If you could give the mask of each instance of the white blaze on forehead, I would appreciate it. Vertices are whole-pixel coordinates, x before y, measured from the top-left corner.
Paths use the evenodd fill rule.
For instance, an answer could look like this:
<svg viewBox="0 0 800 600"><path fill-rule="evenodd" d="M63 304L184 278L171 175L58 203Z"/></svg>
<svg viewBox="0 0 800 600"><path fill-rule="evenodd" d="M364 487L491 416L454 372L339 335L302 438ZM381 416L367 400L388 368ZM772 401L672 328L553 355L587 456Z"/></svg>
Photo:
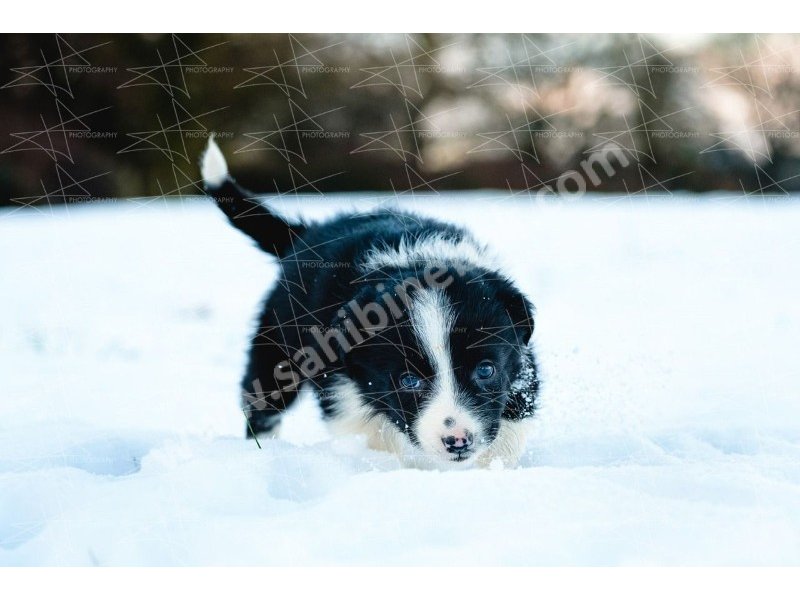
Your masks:
<svg viewBox="0 0 800 600"><path fill-rule="evenodd" d="M438 393L455 397L455 385L449 340L454 320L454 315L442 291L433 289L422 289L414 296L409 313L410 320L421 349L429 360L434 371L434 379L433 383Z"/></svg>
<svg viewBox="0 0 800 600"><path fill-rule="evenodd" d="M433 369L433 379L430 383L432 387L428 401L420 412L415 425L415 434L423 450L447 456L442 440L447 435L452 435L451 431L469 430L478 441L482 433L479 423L458 401L458 387L455 377L450 345L450 334L454 323L455 315L444 293L440 290L422 289L413 297L409 312L410 320L421 349L427 357ZM453 419L453 424L449 429L444 423L446 419Z"/></svg>

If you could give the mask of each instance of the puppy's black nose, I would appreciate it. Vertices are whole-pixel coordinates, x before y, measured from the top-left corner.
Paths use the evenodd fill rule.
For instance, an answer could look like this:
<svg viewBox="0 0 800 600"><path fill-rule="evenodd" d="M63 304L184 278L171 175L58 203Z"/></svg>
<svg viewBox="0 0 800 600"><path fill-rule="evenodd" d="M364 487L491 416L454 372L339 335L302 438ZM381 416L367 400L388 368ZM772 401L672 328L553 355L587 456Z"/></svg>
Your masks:
<svg viewBox="0 0 800 600"><path fill-rule="evenodd" d="M453 453L461 454L469 450L473 444L473 434L468 431L464 430L455 435L450 435L442 438L442 441L447 451Z"/></svg>

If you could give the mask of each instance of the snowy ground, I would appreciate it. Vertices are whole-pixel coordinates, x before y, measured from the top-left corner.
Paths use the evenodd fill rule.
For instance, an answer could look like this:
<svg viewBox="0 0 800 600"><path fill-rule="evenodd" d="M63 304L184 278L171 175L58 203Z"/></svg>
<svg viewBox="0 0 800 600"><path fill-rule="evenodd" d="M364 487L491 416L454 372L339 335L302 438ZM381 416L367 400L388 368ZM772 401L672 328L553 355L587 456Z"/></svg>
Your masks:
<svg viewBox="0 0 800 600"><path fill-rule="evenodd" d="M284 429L286 439L257 446L243 439L236 392L251 320L260 297L275 277L275 268L205 201L119 203L115 205L0 212L0 564L91 565L288 564L604 565L613 564L800 564L800 203L734 203L724 199L622 199L536 206L491 195L473 194L412 202L419 210L466 223L495 248L538 306L536 341L544 371L543 408L521 469L501 471L427 472L399 468L392 457L364 449L361 439L329 439L310 398L304 398ZM305 201L300 208L307 215L323 215L338 207L375 205L374 198Z"/></svg>

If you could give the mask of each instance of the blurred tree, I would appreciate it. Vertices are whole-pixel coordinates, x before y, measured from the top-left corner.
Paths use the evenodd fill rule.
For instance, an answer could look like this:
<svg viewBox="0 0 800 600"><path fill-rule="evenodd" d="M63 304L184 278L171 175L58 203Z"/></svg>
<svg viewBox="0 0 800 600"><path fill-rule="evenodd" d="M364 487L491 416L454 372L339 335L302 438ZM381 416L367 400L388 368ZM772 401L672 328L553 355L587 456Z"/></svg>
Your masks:
<svg viewBox="0 0 800 600"><path fill-rule="evenodd" d="M708 36L692 43L674 43L664 36L523 34L260 35L20 35L0 39L0 109L4 117L0 139L0 203L15 206L89 201L108 197L193 195L200 192L196 162L210 132L215 132L239 179L254 190L284 193L313 193L338 190L434 190L496 187L526 192L558 178L608 142L616 143L629 154L632 164L599 182L596 191L742 190L752 193L783 193L798 189L797 167L800 160L800 118L798 111L800 56L797 36Z"/></svg>

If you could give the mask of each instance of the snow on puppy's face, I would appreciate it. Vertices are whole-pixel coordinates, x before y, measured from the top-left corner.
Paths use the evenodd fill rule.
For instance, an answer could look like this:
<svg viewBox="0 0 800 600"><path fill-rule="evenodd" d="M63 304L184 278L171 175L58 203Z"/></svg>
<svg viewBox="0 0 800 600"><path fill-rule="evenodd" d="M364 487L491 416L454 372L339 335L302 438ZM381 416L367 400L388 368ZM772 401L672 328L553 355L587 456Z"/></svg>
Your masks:
<svg viewBox="0 0 800 600"><path fill-rule="evenodd" d="M379 297L370 298L371 306L384 305L389 322L350 350L345 357L340 390L347 390L347 406L340 406L340 411L359 412L364 422L380 421L382 429L391 428L393 437L399 434L436 463L445 465L470 464L491 446L497 436L513 383L520 373L525 349L532 332L531 306L508 281L492 273L478 272L458 275L453 272L448 285L438 288L425 287L411 291L406 305ZM392 289L387 281L379 290ZM396 450L401 444L384 444Z"/></svg>

